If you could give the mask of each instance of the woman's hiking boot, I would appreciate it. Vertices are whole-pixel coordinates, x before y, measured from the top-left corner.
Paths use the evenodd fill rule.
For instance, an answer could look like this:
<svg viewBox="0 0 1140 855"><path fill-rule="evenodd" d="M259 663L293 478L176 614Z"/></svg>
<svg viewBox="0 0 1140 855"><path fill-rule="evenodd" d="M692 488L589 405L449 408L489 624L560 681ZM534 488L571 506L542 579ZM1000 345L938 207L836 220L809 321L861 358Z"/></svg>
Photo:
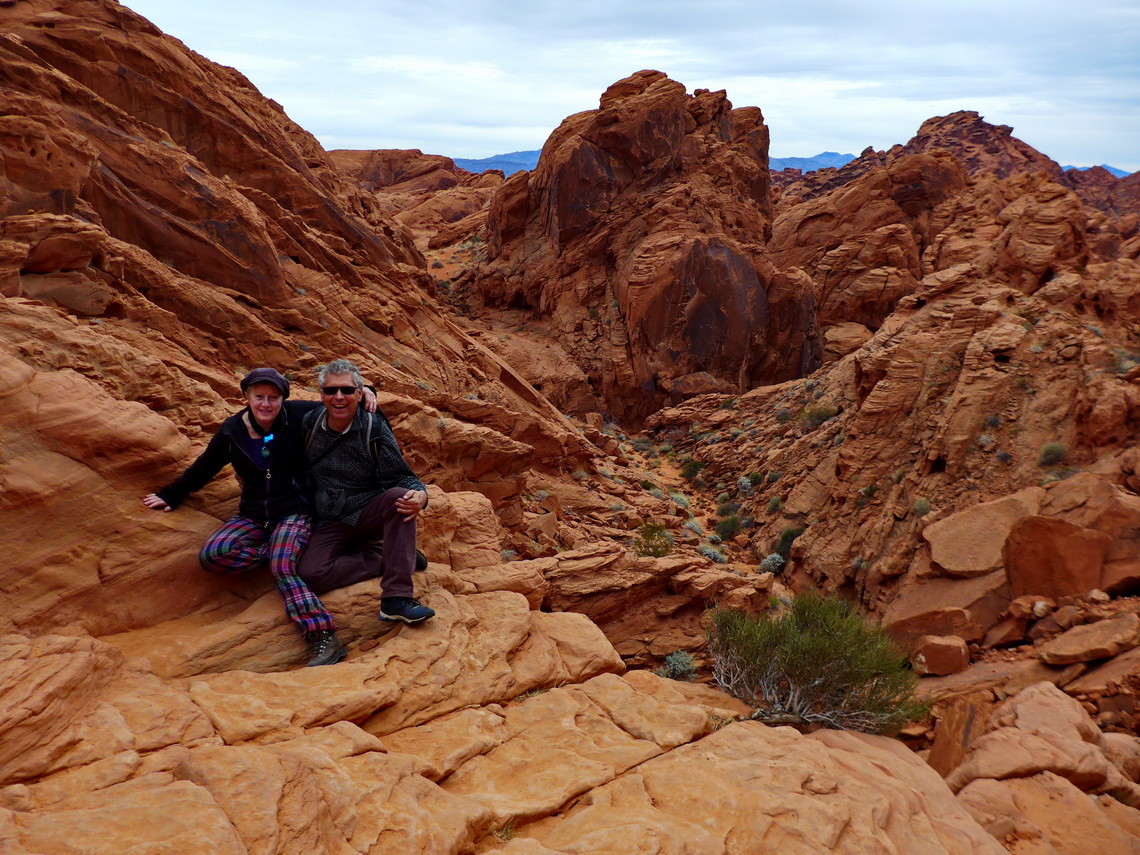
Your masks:
<svg viewBox="0 0 1140 855"><path fill-rule="evenodd" d="M307 666L314 666L331 665L339 662L347 656L347 650L339 640L335 632L331 631L314 631L305 634L310 646L310 656Z"/></svg>

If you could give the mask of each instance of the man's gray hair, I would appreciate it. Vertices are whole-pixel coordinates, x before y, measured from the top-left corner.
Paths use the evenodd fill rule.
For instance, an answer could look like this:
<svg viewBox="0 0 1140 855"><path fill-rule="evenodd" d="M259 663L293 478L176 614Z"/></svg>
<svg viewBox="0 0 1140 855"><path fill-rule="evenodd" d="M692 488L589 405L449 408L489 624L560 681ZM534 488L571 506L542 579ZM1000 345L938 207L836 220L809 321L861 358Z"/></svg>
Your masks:
<svg viewBox="0 0 1140 855"><path fill-rule="evenodd" d="M346 359L336 359L321 367L318 371L318 385L322 387L326 385L326 380L329 375L340 374L351 374L354 383L358 388L364 386L364 379L358 368L350 361Z"/></svg>

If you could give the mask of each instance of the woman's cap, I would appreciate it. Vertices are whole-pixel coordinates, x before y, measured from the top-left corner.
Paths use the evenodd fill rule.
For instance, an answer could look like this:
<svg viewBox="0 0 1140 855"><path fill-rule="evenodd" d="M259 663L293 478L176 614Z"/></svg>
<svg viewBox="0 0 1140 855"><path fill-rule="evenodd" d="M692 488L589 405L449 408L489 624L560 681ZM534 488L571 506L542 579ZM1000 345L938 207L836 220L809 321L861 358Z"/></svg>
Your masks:
<svg viewBox="0 0 1140 855"><path fill-rule="evenodd" d="M289 380L273 368L263 367L251 370L241 381L240 386L243 395L249 386L258 383L269 383L275 385L281 392L284 399L288 399L290 392Z"/></svg>

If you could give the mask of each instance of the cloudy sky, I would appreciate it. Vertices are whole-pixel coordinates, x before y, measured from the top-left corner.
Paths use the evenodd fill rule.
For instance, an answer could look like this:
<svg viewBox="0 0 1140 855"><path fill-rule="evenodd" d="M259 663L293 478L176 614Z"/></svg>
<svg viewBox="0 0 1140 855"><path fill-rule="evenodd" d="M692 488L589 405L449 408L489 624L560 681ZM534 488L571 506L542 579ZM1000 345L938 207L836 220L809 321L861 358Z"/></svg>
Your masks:
<svg viewBox="0 0 1140 855"><path fill-rule="evenodd" d="M1131 171L1140 169L1140 0L1088 0L1079 4L1054 0L869 0L801 0L794 4L747 0L424 0L396 3L385 0L191 0L124 0L127 5L211 60L238 68L328 148L410 148L462 158L540 148L554 126L571 113L597 107L599 95L609 84L642 68L658 68L690 88L724 89L735 106L759 105L770 128L772 157L808 156L827 150L857 154L868 145L881 149L908 140L926 118L968 108L995 124L1011 125L1016 136L1065 165L1109 164Z"/></svg>

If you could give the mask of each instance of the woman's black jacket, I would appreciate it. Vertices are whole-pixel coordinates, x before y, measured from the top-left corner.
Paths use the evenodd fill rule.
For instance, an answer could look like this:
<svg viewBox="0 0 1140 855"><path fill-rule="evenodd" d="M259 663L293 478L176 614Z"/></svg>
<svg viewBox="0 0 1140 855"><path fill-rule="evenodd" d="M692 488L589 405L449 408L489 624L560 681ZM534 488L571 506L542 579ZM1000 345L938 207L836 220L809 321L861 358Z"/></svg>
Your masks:
<svg viewBox="0 0 1140 855"><path fill-rule="evenodd" d="M204 487L228 463L232 465L242 487L238 514L262 523L272 522L290 515L311 513L305 490L306 457L302 421L304 414L322 405L315 401L285 401L271 431L275 438L268 444L271 450L270 467L264 470L258 467L250 457L246 440L248 432L242 420L243 411L227 418L201 455L177 480L155 493L172 508L178 507L188 495Z"/></svg>

